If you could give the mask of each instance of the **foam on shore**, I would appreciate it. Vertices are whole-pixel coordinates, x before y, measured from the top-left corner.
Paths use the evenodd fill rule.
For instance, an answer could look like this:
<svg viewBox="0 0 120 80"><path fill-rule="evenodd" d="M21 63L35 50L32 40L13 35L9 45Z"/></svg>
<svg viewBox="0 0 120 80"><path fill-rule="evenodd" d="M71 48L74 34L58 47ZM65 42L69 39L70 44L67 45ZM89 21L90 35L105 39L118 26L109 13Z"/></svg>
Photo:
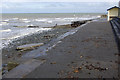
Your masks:
<svg viewBox="0 0 120 80"><path fill-rule="evenodd" d="M26 28L26 29L20 29L20 30L14 31L14 32L9 29L8 30L3 30L5 32L5 31L9 33L7 33L3 35L11 34L9 35L9 37L6 36L2 37L2 44L3 44L2 48L7 47L9 43L10 44L12 41L19 39L19 38L22 38L26 36L28 36L34 34L34 33L42 33L43 31L48 31L48 30L51 30L52 28ZM12 35L13 33L14 35ZM3 34L3 33L2 33ZM16 35L15 35L16 34Z"/></svg>

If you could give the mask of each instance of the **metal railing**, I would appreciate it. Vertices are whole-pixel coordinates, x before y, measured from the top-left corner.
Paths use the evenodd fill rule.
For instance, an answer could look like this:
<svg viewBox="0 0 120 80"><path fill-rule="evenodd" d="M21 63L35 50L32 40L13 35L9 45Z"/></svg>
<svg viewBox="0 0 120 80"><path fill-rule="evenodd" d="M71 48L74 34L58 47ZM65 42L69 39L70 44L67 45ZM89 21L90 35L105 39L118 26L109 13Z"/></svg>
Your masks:
<svg viewBox="0 0 120 80"><path fill-rule="evenodd" d="M120 49L120 18L116 18L118 17L114 18L110 21L111 24L116 37L116 42L117 40L119 51Z"/></svg>

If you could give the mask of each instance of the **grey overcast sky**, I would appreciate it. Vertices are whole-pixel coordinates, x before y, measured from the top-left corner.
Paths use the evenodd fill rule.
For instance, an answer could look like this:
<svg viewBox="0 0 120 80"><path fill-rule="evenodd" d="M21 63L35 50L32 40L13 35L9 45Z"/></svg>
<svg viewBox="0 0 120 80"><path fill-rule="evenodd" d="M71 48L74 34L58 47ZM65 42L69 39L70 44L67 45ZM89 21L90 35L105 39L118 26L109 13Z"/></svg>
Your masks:
<svg viewBox="0 0 120 80"><path fill-rule="evenodd" d="M81 1L77 2L38 2L40 1L36 2L35 1L33 2L34 1L30 2L30 1L28 2L24 0L23 2L21 1L22 2L18 2L14 0L13 1L15 2L10 2L10 0L8 1L6 0L6 2L3 2L1 8L2 6L2 13L106 13L108 8L115 6L118 6L118 1L112 2L111 1L113 0L109 0L109 2L94 2L95 1L93 0L93 2L87 2L88 1L84 2Z"/></svg>

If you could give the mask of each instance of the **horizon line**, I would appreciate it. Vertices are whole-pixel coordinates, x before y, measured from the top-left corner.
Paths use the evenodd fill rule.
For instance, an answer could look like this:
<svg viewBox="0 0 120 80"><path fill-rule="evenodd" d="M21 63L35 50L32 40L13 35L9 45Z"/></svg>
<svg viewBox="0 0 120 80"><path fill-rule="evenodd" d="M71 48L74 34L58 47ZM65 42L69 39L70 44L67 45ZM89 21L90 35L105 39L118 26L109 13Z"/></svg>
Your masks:
<svg viewBox="0 0 120 80"><path fill-rule="evenodd" d="M36 14L54 14L54 13L36 13ZM8 13L8 14L17 14L17 13ZM88 12L88 13L95 13L95 12ZM7 13L0 13L0 14L7 14ZM78 12L78 13L84 13L84 12ZM23 13L23 14L28 14L28 13ZM74 12L70 12L75 14ZM105 12L102 13L106 14ZM29 14L31 14L30 12ZM66 14L68 14L66 13ZM86 12L85 13L86 13ZM99 13L99 12L98 13ZM101 12L100 12L101 13ZM19 14L19 13L18 13ZM57 14L57 13L56 13ZM58 14L59 14L59 13ZM62 14L62 13L61 13Z"/></svg>

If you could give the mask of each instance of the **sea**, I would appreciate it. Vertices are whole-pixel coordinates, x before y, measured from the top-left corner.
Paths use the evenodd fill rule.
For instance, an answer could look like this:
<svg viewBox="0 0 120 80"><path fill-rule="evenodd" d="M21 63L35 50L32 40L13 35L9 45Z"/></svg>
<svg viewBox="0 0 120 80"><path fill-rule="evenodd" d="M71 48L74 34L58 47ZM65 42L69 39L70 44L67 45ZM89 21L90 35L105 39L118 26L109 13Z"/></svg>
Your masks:
<svg viewBox="0 0 120 80"><path fill-rule="evenodd" d="M28 35L31 35L35 33L39 32L43 33L42 32L51 30L53 28L49 28L47 27L52 27L56 25L56 24L58 25L62 25L69 24L73 21L79 21L93 19L99 18L102 14L103 13L3 13L1 17L0 15L1 20L0 21L0 36L1 34L0 39L2 44L0 45L0 49L5 48L3 47L7 47L8 44L13 41L17 39L22 38ZM39 28L29 28L26 26L39 26Z"/></svg>

